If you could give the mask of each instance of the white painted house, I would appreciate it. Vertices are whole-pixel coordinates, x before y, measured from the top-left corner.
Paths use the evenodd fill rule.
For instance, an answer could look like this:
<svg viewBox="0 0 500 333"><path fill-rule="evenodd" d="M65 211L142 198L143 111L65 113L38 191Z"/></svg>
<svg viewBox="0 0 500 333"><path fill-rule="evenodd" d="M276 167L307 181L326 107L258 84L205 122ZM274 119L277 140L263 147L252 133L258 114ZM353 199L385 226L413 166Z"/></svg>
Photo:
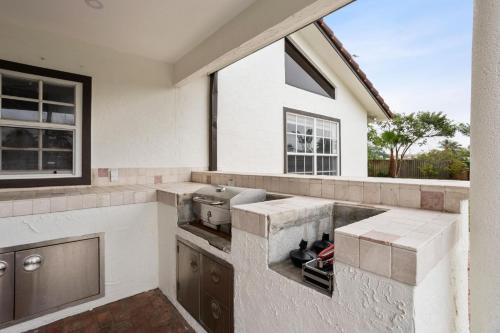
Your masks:
<svg viewBox="0 0 500 333"><path fill-rule="evenodd" d="M242 59L218 72L217 129L217 169L225 171L252 171L266 173L289 173L318 175L367 176L367 124L369 120L390 118L392 113L358 66L323 21L318 21Z"/></svg>

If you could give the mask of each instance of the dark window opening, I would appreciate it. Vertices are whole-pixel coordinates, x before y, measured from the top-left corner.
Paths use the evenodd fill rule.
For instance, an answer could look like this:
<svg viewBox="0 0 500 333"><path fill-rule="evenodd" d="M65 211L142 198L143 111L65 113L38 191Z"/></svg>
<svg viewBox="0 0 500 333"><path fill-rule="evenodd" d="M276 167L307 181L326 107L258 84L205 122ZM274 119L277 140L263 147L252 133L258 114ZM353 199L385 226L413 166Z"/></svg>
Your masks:
<svg viewBox="0 0 500 333"><path fill-rule="evenodd" d="M314 93L334 99L335 97L335 87L327 80L324 77L300 52L288 39L285 39L285 80L286 84Z"/></svg>

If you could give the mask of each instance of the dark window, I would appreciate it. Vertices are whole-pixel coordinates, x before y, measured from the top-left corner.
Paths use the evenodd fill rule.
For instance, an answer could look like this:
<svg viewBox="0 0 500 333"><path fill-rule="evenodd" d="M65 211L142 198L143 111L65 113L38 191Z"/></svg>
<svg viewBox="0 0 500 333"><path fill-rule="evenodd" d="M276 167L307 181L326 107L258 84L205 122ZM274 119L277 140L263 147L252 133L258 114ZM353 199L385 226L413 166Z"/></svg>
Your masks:
<svg viewBox="0 0 500 333"><path fill-rule="evenodd" d="M70 185L90 185L90 129L91 77L0 60L0 188Z"/></svg>
<svg viewBox="0 0 500 333"><path fill-rule="evenodd" d="M286 84L318 94L330 98L335 98L335 89L331 83L327 80L323 76L300 52L288 39L285 39L285 80Z"/></svg>

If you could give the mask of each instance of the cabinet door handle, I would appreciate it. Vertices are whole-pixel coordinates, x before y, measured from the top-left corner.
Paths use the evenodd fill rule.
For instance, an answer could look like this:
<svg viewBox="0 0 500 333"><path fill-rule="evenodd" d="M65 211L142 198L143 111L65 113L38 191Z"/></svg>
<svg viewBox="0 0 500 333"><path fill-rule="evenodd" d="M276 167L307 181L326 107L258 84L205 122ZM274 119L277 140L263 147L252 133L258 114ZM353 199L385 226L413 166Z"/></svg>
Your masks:
<svg viewBox="0 0 500 333"><path fill-rule="evenodd" d="M211 309L212 315L214 319L219 319L221 315L221 309L218 303L212 300L211 303Z"/></svg>
<svg viewBox="0 0 500 333"><path fill-rule="evenodd" d="M24 271L28 272L32 272L38 270L41 266L43 262L43 259L41 255L35 254L36 255L31 255L25 258L23 264Z"/></svg>
<svg viewBox="0 0 500 333"><path fill-rule="evenodd" d="M198 269L198 265L197 261L193 260L191 260L190 265L192 269L192 270L196 272Z"/></svg>
<svg viewBox="0 0 500 333"><path fill-rule="evenodd" d="M5 261L0 261L0 277L4 275L6 272L8 267L8 263Z"/></svg>
<svg viewBox="0 0 500 333"><path fill-rule="evenodd" d="M215 269L211 269L211 273L210 271L212 281L216 284L218 284L220 281L220 276L217 274Z"/></svg>

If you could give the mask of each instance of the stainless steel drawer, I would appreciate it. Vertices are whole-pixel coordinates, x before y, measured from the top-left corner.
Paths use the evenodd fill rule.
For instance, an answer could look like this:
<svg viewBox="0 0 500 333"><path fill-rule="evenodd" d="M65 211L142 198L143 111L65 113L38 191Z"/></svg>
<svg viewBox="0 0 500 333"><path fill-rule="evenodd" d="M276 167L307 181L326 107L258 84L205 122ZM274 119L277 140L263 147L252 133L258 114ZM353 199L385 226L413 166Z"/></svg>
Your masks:
<svg viewBox="0 0 500 333"><path fill-rule="evenodd" d="M205 255L202 255L202 278L201 280L202 290L218 300L226 307L231 308L232 306L232 296L233 292L232 273L231 269L219 263Z"/></svg>
<svg viewBox="0 0 500 333"><path fill-rule="evenodd" d="M15 286L14 273L14 252L0 254L0 324L13 320L14 316L14 290Z"/></svg>
<svg viewBox="0 0 500 333"><path fill-rule="evenodd" d="M230 311L226 308L217 300L206 293L202 293L201 306L201 321L204 326L208 332L213 333L224 333L231 332L231 324L232 320Z"/></svg>
<svg viewBox="0 0 500 333"><path fill-rule="evenodd" d="M88 239L15 252L15 319L20 319L51 309L63 306L67 304L100 294L100 271L99 238Z"/></svg>

